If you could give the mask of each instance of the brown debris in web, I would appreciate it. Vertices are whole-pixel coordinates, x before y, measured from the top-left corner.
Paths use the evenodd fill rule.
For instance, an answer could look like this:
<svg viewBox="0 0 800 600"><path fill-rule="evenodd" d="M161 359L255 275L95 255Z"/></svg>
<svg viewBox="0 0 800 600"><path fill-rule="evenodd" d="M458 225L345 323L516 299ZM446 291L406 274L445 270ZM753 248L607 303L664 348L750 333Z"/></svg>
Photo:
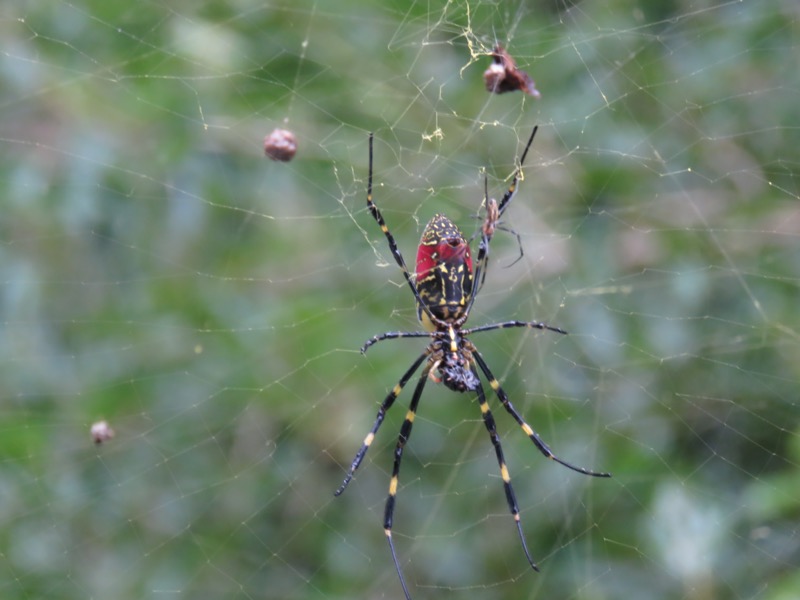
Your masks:
<svg viewBox="0 0 800 600"><path fill-rule="evenodd" d="M483 75L487 91L499 94L519 90L538 99L542 96L536 88L534 82L526 72L518 69L514 60L510 55L500 44L496 44L492 53L492 63Z"/></svg>
<svg viewBox="0 0 800 600"><path fill-rule="evenodd" d="M279 128L272 131L264 140L264 151L266 156L275 161L286 162L292 160L297 150L297 143L294 134L288 130Z"/></svg>

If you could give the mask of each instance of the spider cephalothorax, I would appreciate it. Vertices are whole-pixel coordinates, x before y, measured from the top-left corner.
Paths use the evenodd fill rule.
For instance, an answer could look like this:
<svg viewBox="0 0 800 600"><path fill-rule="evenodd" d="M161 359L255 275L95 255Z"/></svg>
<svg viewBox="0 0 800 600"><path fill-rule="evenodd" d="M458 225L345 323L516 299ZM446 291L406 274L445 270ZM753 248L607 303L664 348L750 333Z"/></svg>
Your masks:
<svg viewBox="0 0 800 600"><path fill-rule="evenodd" d="M426 330L413 332L389 332L371 337L362 348L362 352L381 340L410 337L431 339L424 351L420 354L381 403L376 419L353 460L345 478L335 495L341 495L361 463L388 411L416 371L422 366L422 371L412 396L408 412L401 428L394 454L394 463L384 515L384 530L405 597L411 600L392 541L393 518L400 466L404 449L409 439L420 399L428 379L442 383L455 392L476 392L482 418L494 448L504 486L507 503L515 522L525 556L533 569L538 570L527 548L520 521L519 511L493 417L478 372L482 372L501 404L544 456L573 470L590 476L607 477L611 475L575 466L557 457L516 410L476 347L468 338L469 334L506 328L519 327L552 331L564 334L564 330L534 321L509 321L464 329L476 296L485 277L490 243L499 221L514 195L522 164L536 133L534 128L511 184L499 203L485 198L488 216L483 224L474 273L469 243L457 227L445 216L436 214L424 229L418 249L415 276L410 275L403 257L378 208L372 200L373 137L369 137L369 167L367 207L386 237L391 252L416 300L418 317Z"/></svg>
<svg viewBox="0 0 800 600"><path fill-rule="evenodd" d="M435 363L440 377L434 379L440 382L450 389L457 392L464 392L477 390L480 381L471 368L471 361L472 359L470 349L466 346L471 345L468 341L465 341L463 346L459 346L456 352L448 351L444 352L441 362Z"/></svg>

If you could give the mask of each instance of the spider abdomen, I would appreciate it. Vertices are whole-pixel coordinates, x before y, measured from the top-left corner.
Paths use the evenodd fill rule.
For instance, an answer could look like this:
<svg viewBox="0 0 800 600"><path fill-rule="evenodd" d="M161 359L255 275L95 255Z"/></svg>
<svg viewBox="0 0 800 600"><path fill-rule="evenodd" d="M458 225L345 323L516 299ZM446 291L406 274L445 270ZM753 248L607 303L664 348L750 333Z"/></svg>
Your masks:
<svg viewBox="0 0 800 600"><path fill-rule="evenodd" d="M430 221L424 229L418 248L416 267L416 287L422 300L436 319L446 322L452 322L464 316L472 293L473 283L472 260L468 242L458 228L445 216L437 214ZM435 329L434 325L428 322L427 315L422 307L418 305L418 317L428 329Z"/></svg>

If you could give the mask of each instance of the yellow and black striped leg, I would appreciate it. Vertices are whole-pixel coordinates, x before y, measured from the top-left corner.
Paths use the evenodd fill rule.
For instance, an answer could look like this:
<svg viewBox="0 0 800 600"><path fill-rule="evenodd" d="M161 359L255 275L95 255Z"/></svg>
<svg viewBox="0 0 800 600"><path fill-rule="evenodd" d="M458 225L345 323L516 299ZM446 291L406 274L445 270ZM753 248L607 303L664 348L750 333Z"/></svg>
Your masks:
<svg viewBox="0 0 800 600"><path fill-rule="evenodd" d="M544 456L574 471L587 475L597 477L611 477L611 473L597 472L581 467L576 466L557 457L535 431L530 427L516 410L510 402L507 395L491 372L488 366L483 358L477 350L473 350L473 357L489 381L491 387L498 397L506 411L512 416Z"/></svg>
<svg viewBox="0 0 800 600"><path fill-rule="evenodd" d="M376 419L372 428L365 438L363 443L353 460L350 468L341 486L340 486L333 495L338 496L343 493L361 463L385 417L386 412L390 409L394 402L401 392L404 387L423 361L428 357L428 351L420 355L417 359L402 377L398 383L389 393L380 406Z"/></svg>
<svg viewBox="0 0 800 600"><path fill-rule="evenodd" d="M493 416L489 408L483 388L473 361L471 369L478 383L477 390L479 405L484 423L494 447L503 482L506 497L509 509L514 519L525 555L530 565L534 570L540 571L532 558L528 549L521 525L518 504L511 484L510 475L504 457L500 441Z"/></svg>
<svg viewBox="0 0 800 600"><path fill-rule="evenodd" d="M410 436L419 402L433 364L429 364L423 369L418 383L413 394L409 408L399 434L394 454L394 461L388 496L385 505L384 528L392 556L406 599L411 600L394 547L392 536L393 516L398 485L398 479L404 448Z"/></svg>
<svg viewBox="0 0 800 600"><path fill-rule="evenodd" d="M501 200L498 205L498 219L502 216L506 209L508 204L513 197L516 190L516 186L521 172L521 168L525 161L528 151L532 144L538 129L538 125L534 127L520 159L518 168L511 185Z"/></svg>
<svg viewBox="0 0 800 600"><path fill-rule="evenodd" d="M489 331L500 329L520 327L524 328L546 330L566 335L566 331L560 328L548 325L544 323L532 321L528 322L514 320L501 323L495 323L462 330L460 335L465 336L474 333Z"/></svg>
<svg viewBox="0 0 800 600"><path fill-rule="evenodd" d="M391 252L396 262L401 269L406 280L415 297L417 302L432 320L436 320L435 319L428 306L422 299L412 279L407 266L394 238L387 226L381 212L375 204L372 197L373 181L373 133L369 134L369 165L367 199L367 206L370 213L376 221L384 234L390 247Z"/></svg>
<svg viewBox="0 0 800 600"><path fill-rule="evenodd" d="M373 345L378 342L389 339L410 338L433 337L432 332L422 331L417 331L415 332L388 332L374 336L365 342L360 351L363 354Z"/></svg>

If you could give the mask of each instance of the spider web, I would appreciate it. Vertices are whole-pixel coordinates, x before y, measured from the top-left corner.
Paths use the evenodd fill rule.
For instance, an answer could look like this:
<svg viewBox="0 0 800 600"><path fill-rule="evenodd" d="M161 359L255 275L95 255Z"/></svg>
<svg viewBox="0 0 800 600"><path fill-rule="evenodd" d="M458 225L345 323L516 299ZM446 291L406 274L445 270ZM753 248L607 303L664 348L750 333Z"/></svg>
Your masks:
<svg viewBox="0 0 800 600"><path fill-rule="evenodd" d="M615 475L610 481L584 477L543 458L491 396L529 546L542 572L528 568L508 512L494 455L474 397L427 385L400 475L394 538L413 598L796 598L800 588L798 344L799 199L797 175L800 12L795 2L526 3L520 2L267 3L53 2L5 4L0 10L0 180L2 187L0 318L0 589L4 598L396 598L402 595L381 528L394 446L411 391L405 389L345 495L332 497L382 400L424 345L420 340L386 341L362 357L357 348L376 332L417 329L413 300L365 203L368 131L375 131L375 198L410 264L422 229L433 213L444 212L469 235L477 229L485 179L492 197L503 195L532 126L541 126L504 224L521 237L522 260L514 233L496 233L488 277L471 315L470 326L511 319L543 321L571 332L498 331L473 337L516 407L562 459ZM531 74L543 97L487 94L481 78L496 40ZM261 140L275 127L290 128L299 142L293 162L273 164L262 155ZM93 445L91 426L105 419L116 435Z"/></svg>

